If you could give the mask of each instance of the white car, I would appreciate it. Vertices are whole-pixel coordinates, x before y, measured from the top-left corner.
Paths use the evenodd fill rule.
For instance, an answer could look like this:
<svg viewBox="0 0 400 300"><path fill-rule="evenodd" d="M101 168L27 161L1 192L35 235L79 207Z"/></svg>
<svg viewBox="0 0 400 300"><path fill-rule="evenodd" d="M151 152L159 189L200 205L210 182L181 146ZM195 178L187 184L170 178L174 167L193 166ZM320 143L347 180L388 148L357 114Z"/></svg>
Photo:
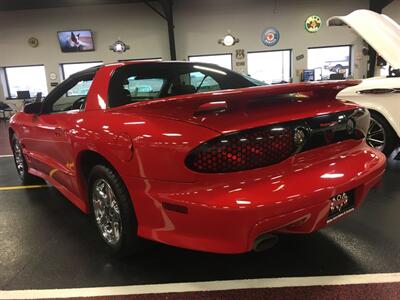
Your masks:
<svg viewBox="0 0 400 300"><path fill-rule="evenodd" d="M351 101L368 108L371 114L371 122L367 138L368 144L380 150L388 156L400 145L400 77L378 77L363 80L361 84L344 89L337 96L338 99ZM328 26L337 26L348 25L376 50L394 69L400 69L400 25L386 15L379 14L368 10L357 10L346 16L339 16L331 17L327 22Z"/></svg>

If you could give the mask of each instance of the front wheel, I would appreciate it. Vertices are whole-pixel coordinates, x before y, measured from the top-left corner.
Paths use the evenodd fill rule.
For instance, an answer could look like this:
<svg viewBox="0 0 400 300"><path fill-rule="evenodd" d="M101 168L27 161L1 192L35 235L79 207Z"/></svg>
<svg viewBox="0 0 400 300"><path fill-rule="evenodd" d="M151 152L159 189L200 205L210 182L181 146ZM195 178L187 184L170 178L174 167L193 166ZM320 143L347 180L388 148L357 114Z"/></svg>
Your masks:
<svg viewBox="0 0 400 300"><path fill-rule="evenodd" d="M396 147L397 136L392 128L385 118L375 112L371 112L371 118L370 125L368 131L366 140L367 140L368 145L379 150L389 157Z"/></svg>
<svg viewBox="0 0 400 300"><path fill-rule="evenodd" d="M132 203L128 192L123 182L115 171L109 167L104 165L96 165L92 170L89 177L89 199L92 217L101 238L110 251L120 256L127 256L133 254L139 246L140 240L137 235L137 222Z"/></svg>

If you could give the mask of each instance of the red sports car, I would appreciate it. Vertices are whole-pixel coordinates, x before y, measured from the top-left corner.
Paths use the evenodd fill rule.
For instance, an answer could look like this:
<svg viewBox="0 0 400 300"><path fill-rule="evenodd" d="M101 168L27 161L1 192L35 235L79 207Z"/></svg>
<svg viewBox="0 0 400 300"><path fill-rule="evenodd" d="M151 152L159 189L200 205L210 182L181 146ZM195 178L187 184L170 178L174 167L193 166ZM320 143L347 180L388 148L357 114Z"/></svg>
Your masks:
<svg viewBox="0 0 400 300"><path fill-rule="evenodd" d="M274 232L309 233L335 222L358 207L370 189L379 184L386 165L384 155L368 146L365 141L370 117L368 111L352 103L335 100L338 90L358 82L310 83L258 86L254 80L214 65L196 63L147 61L110 64L76 73L59 85L41 102L27 105L23 113L15 114L10 123L9 134L19 175L25 184L39 176L49 182L85 213L91 213L106 247L120 254L126 254L137 248L140 237L190 249L223 253L239 253L267 248L274 239Z"/></svg>

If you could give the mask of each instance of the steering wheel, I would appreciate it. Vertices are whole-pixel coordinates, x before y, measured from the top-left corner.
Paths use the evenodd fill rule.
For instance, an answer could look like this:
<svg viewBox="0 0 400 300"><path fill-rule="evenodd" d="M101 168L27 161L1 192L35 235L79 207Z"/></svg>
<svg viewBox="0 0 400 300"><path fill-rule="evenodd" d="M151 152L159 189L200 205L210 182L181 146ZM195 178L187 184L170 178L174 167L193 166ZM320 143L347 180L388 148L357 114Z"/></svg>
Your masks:
<svg viewBox="0 0 400 300"><path fill-rule="evenodd" d="M74 102L71 107L72 110L78 110L76 109L80 110L84 108L85 107L86 97L87 96L83 96L81 97L74 101Z"/></svg>

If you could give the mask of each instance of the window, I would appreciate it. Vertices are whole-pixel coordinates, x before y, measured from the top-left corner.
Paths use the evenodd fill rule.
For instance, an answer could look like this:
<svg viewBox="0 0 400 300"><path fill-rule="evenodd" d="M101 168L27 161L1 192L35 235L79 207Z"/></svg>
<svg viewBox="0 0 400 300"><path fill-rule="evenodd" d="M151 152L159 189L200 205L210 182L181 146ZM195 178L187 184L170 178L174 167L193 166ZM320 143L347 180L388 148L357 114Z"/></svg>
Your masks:
<svg viewBox="0 0 400 300"><path fill-rule="evenodd" d="M102 62L90 62L86 63L69 63L61 64L62 72L64 80L65 79L69 78L70 76L71 75L80 71L93 67L97 66L102 64Z"/></svg>
<svg viewBox="0 0 400 300"><path fill-rule="evenodd" d="M35 97L37 93L41 92L43 96L46 96L48 92L46 79L45 68L42 64L37 66L6 67L5 70L6 78L9 96L9 97L13 98L17 98L17 91L29 91L31 97Z"/></svg>
<svg viewBox="0 0 400 300"><path fill-rule="evenodd" d="M247 54L248 60L248 72L251 77L260 81L270 84L286 82L291 82L291 50L282 50L278 51L256 52L251 52Z"/></svg>
<svg viewBox="0 0 400 300"><path fill-rule="evenodd" d="M128 84L123 87L129 91L132 100L147 100L160 97L159 96L164 83L164 79L160 78L142 78L137 76L133 76L128 78Z"/></svg>
<svg viewBox="0 0 400 300"><path fill-rule="evenodd" d="M131 103L172 96L197 93L227 89L234 89L255 86L255 84L241 75L219 67L213 67L199 63L194 64L178 62L169 62L165 63L155 62L146 62L148 63L132 64L126 65L118 68L110 79L109 96L109 107L117 107Z"/></svg>
<svg viewBox="0 0 400 300"><path fill-rule="evenodd" d="M388 64L386 65L381 67L379 73L380 71L380 75L381 77L385 77L389 76L389 66Z"/></svg>
<svg viewBox="0 0 400 300"><path fill-rule="evenodd" d="M92 80L85 80L77 83L75 86L68 90L66 95L69 97L80 96L85 96L87 95L92 83Z"/></svg>
<svg viewBox="0 0 400 300"><path fill-rule="evenodd" d="M48 99L50 106L46 111L53 113L57 113L69 111L74 110L80 110L84 109L86 101L86 97L91 85L94 74L87 74L89 75L84 75L78 78L72 78L63 82L58 88L55 95L51 94L51 99Z"/></svg>
<svg viewBox="0 0 400 300"><path fill-rule="evenodd" d="M187 84L193 85L196 90L196 92L206 92L219 90L221 89L217 81L209 75L207 75L201 72L194 72L190 73L190 82Z"/></svg>
<svg viewBox="0 0 400 300"><path fill-rule="evenodd" d="M232 69L232 54L221 54L217 55L211 55L193 56L189 56L189 61L192 62L210 63L218 65L225 68L233 70Z"/></svg>
<svg viewBox="0 0 400 300"><path fill-rule="evenodd" d="M347 78L350 74L351 58L351 46L347 45L347 46L319 47L321 48L308 48L308 69L313 69L322 68L322 80L333 79Z"/></svg>

